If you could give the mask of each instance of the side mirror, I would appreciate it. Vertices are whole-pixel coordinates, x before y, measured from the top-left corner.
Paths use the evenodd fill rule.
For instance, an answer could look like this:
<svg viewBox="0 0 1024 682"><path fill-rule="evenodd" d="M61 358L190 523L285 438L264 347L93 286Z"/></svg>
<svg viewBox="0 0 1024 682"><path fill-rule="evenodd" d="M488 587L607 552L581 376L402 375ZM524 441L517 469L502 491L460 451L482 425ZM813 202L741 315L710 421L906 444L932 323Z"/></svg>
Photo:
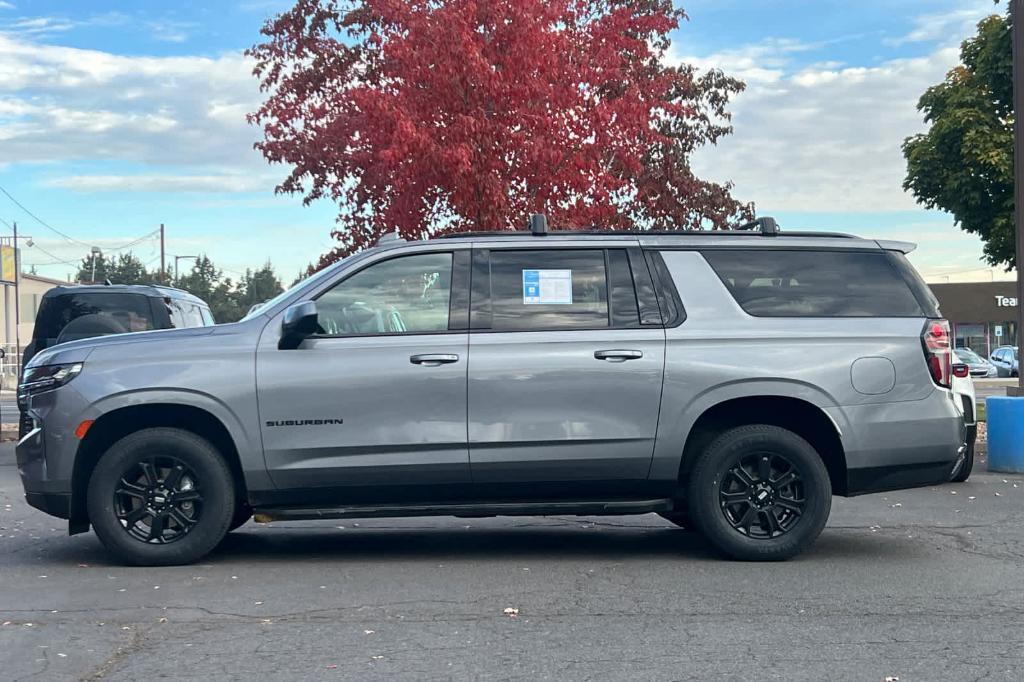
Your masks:
<svg viewBox="0 0 1024 682"><path fill-rule="evenodd" d="M952 365L952 371L954 376L958 378L967 378L970 372L967 364L960 363L956 363Z"/></svg>
<svg viewBox="0 0 1024 682"><path fill-rule="evenodd" d="M278 346L282 350L298 348L304 339L318 332L319 328L317 308L315 301L305 301L291 306L285 310L282 325L282 333Z"/></svg>

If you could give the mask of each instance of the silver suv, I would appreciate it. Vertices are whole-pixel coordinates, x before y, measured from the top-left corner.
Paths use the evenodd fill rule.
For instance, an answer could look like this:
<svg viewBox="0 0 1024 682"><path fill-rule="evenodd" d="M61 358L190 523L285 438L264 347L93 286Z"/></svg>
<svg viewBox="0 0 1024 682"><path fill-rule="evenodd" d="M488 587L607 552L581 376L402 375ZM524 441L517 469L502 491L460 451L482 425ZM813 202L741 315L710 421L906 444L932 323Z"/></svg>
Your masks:
<svg viewBox="0 0 1024 682"><path fill-rule="evenodd" d="M965 426L952 397L950 335L935 300L904 257L914 245L818 233L778 233L773 220L762 220L750 231L689 233L546 232L478 233L419 242L390 238L319 273L230 325L134 333L61 344L32 358L21 387L33 428L16 447L19 467L29 504L68 521L71 534L94 528L102 543L123 561L136 564L179 564L198 560L254 514L256 521L430 515L657 514L699 531L727 557L778 561L808 548L826 524L833 494L846 496L946 482L965 456Z"/></svg>

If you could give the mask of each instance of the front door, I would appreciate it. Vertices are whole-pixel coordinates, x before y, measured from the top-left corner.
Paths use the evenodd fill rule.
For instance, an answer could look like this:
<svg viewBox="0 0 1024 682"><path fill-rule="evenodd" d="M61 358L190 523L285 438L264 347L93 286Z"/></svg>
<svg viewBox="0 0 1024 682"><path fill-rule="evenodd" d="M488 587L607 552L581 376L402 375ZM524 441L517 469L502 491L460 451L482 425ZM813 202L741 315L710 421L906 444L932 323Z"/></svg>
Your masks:
<svg viewBox="0 0 1024 682"><path fill-rule="evenodd" d="M467 286L460 275L453 280L453 262L469 255L466 251L414 253L376 261L348 276L316 298L321 333L305 340L297 350L278 350L272 321L257 356L257 382L262 434L268 471L278 489L328 489L339 502L369 499L395 499L399 487L411 496L432 497L431 488L463 484L470 481L466 432L466 393L468 336L464 328L466 293L456 291Z"/></svg>
<svg viewBox="0 0 1024 682"><path fill-rule="evenodd" d="M469 350L469 447L474 484L486 493L551 497L638 490L648 477L658 420L664 366L665 334L659 318L654 326L642 324L626 249L495 249L474 253L473 316ZM643 277L650 278L642 258L632 264L644 268Z"/></svg>

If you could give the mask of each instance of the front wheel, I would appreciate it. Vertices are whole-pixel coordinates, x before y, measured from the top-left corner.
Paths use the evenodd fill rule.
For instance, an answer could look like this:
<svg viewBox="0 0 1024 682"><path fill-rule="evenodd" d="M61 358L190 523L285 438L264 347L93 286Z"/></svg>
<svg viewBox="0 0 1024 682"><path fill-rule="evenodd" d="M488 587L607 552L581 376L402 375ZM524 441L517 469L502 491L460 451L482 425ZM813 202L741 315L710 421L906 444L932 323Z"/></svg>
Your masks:
<svg viewBox="0 0 1024 682"><path fill-rule="evenodd" d="M831 504L831 486L828 473L819 455L807 441L791 431L772 425L750 425L731 429L720 435L696 461L689 479L689 511L695 525L718 550L733 559L744 560L774 561L789 559L809 547L822 531L829 516Z"/></svg>
<svg viewBox="0 0 1024 682"><path fill-rule="evenodd" d="M125 563L139 565L176 565L194 562L216 547L227 533L236 509L233 481L228 466L218 451L206 440L188 431L170 428L149 428L129 435L116 442L100 459L89 480L87 503L90 521L104 546Z"/></svg>

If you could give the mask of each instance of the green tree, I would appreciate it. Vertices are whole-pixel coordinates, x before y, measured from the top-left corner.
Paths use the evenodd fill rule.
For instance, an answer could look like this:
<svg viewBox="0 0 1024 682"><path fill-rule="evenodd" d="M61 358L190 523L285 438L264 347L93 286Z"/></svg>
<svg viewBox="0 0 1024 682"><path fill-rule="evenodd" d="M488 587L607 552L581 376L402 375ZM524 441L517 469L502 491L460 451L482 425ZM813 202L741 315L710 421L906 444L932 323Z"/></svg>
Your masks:
<svg viewBox="0 0 1024 682"><path fill-rule="evenodd" d="M917 105L930 127L927 132L908 138L902 145L908 168L904 186L926 208L943 210L952 214L958 226L966 232L979 235L983 241L985 257L991 264L1011 267L1015 261L1013 128L1012 31L1010 16L991 16L979 22L977 35L961 45L961 64L950 71L943 82L928 89Z"/></svg>
<svg viewBox="0 0 1024 682"><path fill-rule="evenodd" d="M136 256L130 252L119 254L115 260L107 261L107 276L113 284L151 284L156 282L156 273L150 273Z"/></svg>
<svg viewBox="0 0 1024 682"><path fill-rule="evenodd" d="M82 283L102 283L108 276L108 269L110 264L104 255L100 254L94 257L90 254L83 258L78 271L75 277L75 281Z"/></svg>
<svg viewBox="0 0 1024 682"><path fill-rule="evenodd" d="M232 282L230 278L224 278L222 271L215 266L208 256L204 254L197 258L190 272L180 277L175 281L174 286L189 292L207 302L217 322L220 323L237 321L242 315L234 295Z"/></svg>
<svg viewBox="0 0 1024 682"><path fill-rule="evenodd" d="M267 301L283 291L282 285L269 260L265 264L254 272L248 269L239 281L235 293L235 299L240 310L245 314L253 306Z"/></svg>

